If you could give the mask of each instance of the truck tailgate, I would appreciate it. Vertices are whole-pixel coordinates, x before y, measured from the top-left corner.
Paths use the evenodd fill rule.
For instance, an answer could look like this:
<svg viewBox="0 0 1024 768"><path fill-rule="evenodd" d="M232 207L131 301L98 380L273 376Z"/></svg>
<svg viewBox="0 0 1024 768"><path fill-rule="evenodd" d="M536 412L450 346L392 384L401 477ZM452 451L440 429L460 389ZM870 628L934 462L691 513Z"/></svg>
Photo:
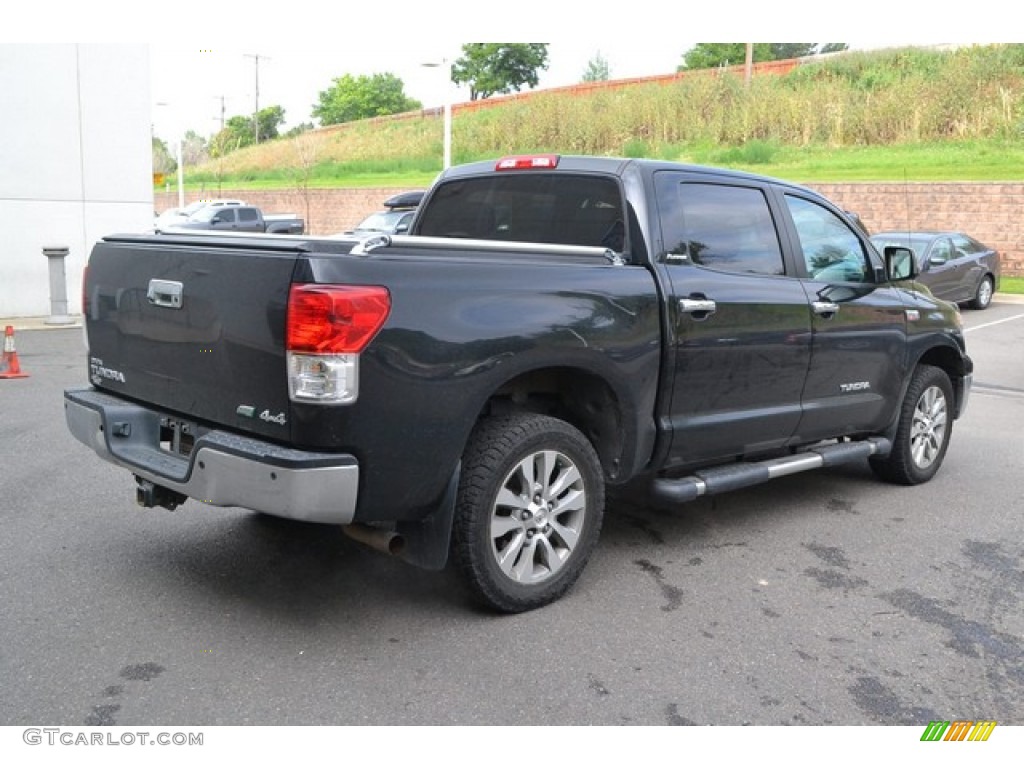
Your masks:
<svg viewBox="0 0 1024 768"><path fill-rule="evenodd" d="M89 373L94 386L200 420L280 440L289 438L289 401L285 363L285 326L288 291L297 260L306 249L304 241L260 238L181 235L164 237L114 236L96 244L90 259L85 284L84 306L88 316Z"/></svg>

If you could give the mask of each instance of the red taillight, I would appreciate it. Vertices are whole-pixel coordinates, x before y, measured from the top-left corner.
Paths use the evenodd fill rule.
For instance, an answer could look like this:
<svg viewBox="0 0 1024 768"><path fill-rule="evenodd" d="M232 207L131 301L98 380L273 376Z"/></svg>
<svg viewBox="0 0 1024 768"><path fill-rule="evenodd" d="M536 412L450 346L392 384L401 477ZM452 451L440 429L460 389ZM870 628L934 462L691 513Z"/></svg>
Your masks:
<svg viewBox="0 0 1024 768"><path fill-rule="evenodd" d="M496 170L518 170L536 168L556 168L559 161L559 155L551 154L543 155L527 155L511 156L500 159L496 165Z"/></svg>
<svg viewBox="0 0 1024 768"><path fill-rule="evenodd" d="M391 311L390 295L386 288L378 286L356 286L297 284L291 286L288 306L286 343L288 351L324 354L360 353L383 325Z"/></svg>

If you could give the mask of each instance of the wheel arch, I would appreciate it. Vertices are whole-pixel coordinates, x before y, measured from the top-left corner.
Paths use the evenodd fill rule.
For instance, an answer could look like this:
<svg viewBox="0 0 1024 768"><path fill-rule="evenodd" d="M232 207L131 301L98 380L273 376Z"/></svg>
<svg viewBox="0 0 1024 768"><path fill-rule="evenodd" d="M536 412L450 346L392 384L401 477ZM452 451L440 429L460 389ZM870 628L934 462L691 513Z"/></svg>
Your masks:
<svg viewBox="0 0 1024 768"><path fill-rule="evenodd" d="M955 347L944 345L931 347L923 352L916 361L911 371L922 365L929 365L943 370L951 382L955 404L955 412L958 416L962 411L966 396L964 378L973 371L967 358Z"/></svg>
<svg viewBox="0 0 1024 768"><path fill-rule="evenodd" d="M636 464L646 460L638 457L642 450L636 420L628 414L636 415L643 406L633 401L629 394L613 386L607 378L591 370L574 366L549 366L521 372L505 381L487 398L476 419L513 412L535 412L557 417L576 427L590 441L598 455L606 478L610 481L629 476L635 471Z"/></svg>

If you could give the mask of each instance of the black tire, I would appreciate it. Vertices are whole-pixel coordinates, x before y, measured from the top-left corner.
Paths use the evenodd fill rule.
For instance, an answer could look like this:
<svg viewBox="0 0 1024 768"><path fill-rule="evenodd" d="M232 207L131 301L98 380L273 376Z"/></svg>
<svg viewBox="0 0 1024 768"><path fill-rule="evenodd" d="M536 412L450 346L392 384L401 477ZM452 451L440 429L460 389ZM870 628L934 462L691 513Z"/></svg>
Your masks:
<svg viewBox="0 0 1024 768"><path fill-rule="evenodd" d="M993 289L994 285L992 277L986 275L980 281L974 297L969 304L972 309L986 309L990 304L993 297Z"/></svg>
<svg viewBox="0 0 1024 768"><path fill-rule="evenodd" d="M452 534L451 557L472 595L485 605L502 612L515 613L537 608L557 600L576 582L595 546L601 527L605 500L604 481L599 459L591 444L576 428L561 420L538 414L516 414L482 420L475 429L464 454Z"/></svg>
<svg viewBox="0 0 1024 768"><path fill-rule="evenodd" d="M906 485L914 485L926 482L934 476L941 465L950 441L953 423L954 406L952 385L948 376L943 370L933 366L919 365L915 371L901 408L898 425L891 453L884 457L871 457L869 462L876 475L886 481Z"/></svg>

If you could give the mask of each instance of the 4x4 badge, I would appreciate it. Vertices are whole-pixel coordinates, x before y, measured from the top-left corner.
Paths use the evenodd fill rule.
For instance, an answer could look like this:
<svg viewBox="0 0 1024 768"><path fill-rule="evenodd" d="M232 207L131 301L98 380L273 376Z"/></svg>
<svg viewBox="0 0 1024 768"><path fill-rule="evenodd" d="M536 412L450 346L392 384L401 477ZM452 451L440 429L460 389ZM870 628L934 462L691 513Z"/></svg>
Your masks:
<svg viewBox="0 0 1024 768"><path fill-rule="evenodd" d="M281 412L276 415L271 414L267 408L260 413L259 418L266 422L272 422L283 426L286 422L286 417L284 412Z"/></svg>

